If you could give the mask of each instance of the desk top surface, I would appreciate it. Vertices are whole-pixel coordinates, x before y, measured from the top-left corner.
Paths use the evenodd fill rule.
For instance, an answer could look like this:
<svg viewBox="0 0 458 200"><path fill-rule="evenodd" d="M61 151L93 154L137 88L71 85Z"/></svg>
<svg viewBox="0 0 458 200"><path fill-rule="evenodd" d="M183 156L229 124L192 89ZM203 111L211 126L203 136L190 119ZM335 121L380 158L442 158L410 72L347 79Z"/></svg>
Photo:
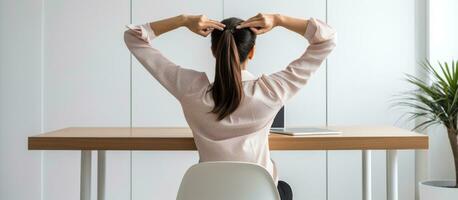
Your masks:
<svg viewBox="0 0 458 200"><path fill-rule="evenodd" d="M196 150L191 130L187 127L136 127L132 128L124 127L70 127L34 136L28 138L29 146L29 150ZM333 135L323 135L291 136L272 133L269 137L270 150L339 150L362 149L428 149L428 136L402 129L388 126L330 126L328 127L322 127L342 132L341 134Z"/></svg>

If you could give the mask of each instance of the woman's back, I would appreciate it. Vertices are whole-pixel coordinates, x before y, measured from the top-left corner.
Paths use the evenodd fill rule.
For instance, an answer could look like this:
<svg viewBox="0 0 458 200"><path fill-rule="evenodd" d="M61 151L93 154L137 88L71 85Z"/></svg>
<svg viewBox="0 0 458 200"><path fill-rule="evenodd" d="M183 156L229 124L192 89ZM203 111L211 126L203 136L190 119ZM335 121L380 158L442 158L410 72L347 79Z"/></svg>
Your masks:
<svg viewBox="0 0 458 200"><path fill-rule="evenodd" d="M203 79L201 83L194 83L195 90L190 92L182 99L181 103L187 122L190 124L191 128L195 127L200 129L202 134L213 140L221 140L228 139L250 134L263 129L267 126L272 123L273 119L280 108L282 104L274 104L275 100L274 97L269 97L265 90L261 88L259 82L261 78L256 78L247 71L242 72L243 88L243 97L238 107L231 114L220 120L217 119L217 115L211 112L214 106L214 102L211 94L208 90L211 85L208 80Z"/></svg>

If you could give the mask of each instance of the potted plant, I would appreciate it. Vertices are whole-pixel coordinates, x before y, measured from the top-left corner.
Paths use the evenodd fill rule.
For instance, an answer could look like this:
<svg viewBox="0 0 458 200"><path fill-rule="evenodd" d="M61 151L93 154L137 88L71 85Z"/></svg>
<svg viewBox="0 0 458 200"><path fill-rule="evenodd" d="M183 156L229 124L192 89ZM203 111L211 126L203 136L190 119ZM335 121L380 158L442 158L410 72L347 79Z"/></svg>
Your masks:
<svg viewBox="0 0 458 200"><path fill-rule="evenodd" d="M447 133L454 160L456 180L436 180L424 181L419 183L420 200L434 200L438 199L445 200L458 200L458 148L457 137L458 129L457 125L458 119L458 62L452 62L451 66L448 62L438 63L437 68L433 67L428 60L421 64L427 75L432 80L426 81L411 75L407 75L407 81L417 87L413 91L403 94L399 105L406 106L414 110L408 113L410 121L418 118L422 121L413 129L423 128L424 129L434 124L441 124L447 129Z"/></svg>

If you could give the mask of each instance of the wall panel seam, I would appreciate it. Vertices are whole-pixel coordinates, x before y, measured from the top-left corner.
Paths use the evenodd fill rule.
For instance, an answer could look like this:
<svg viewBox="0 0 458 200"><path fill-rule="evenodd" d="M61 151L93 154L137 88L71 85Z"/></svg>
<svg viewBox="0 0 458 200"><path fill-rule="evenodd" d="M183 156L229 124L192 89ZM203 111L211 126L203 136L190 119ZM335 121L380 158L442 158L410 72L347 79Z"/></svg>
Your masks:
<svg viewBox="0 0 458 200"><path fill-rule="evenodd" d="M133 54L129 53L129 70L130 76L129 80L130 88L129 90L130 94L129 104L130 108L129 109L130 114L129 125L131 127L133 127L133 116L132 107L133 109L132 100L133 93L132 90L133 86L132 77L132 55ZM132 174L133 174L132 170L133 162L132 155L132 151L130 151L129 154L130 169L129 170L129 184L130 200L134 199L133 198L133 187L132 185L133 181ZM133 23L132 17L133 15L132 2L133 4L132 0L130 0L129 3L129 23Z"/></svg>
<svg viewBox="0 0 458 200"><path fill-rule="evenodd" d="M45 0L41 0L41 11L40 15L41 19L40 30L41 35L40 38L40 46L41 44L40 51L40 132L44 132L44 78L44 34L45 4ZM40 151L40 156L40 200L44 200L44 151Z"/></svg>
<svg viewBox="0 0 458 200"><path fill-rule="evenodd" d="M328 70L328 59L326 59L325 62L325 98L325 121L327 127L328 125L328 118L329 120L328 113ZM328 151L326 151L326 196L326 200L330 199L329 198L329 165L328 161L329 157L328 155ZM328 0L325 0L325 20L327 24L328 22Z"/></svg>

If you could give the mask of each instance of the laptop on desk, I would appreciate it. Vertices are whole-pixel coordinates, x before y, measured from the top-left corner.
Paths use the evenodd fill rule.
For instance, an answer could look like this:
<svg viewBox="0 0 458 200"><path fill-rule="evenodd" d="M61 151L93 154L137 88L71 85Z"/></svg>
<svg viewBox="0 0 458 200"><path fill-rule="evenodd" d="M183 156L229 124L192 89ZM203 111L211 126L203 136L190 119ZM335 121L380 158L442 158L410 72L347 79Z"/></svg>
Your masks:
<svg viewBox="0 0 458 200"><path fill-rule="evenodd" d="M309 127L303 127L286 128L284 125L284 107L282 107L275 117L272 125L270 129L271 132L281 134L296 136L315 135L331 135L340 134L342 133L338 131L321 128Z"/></svg>

